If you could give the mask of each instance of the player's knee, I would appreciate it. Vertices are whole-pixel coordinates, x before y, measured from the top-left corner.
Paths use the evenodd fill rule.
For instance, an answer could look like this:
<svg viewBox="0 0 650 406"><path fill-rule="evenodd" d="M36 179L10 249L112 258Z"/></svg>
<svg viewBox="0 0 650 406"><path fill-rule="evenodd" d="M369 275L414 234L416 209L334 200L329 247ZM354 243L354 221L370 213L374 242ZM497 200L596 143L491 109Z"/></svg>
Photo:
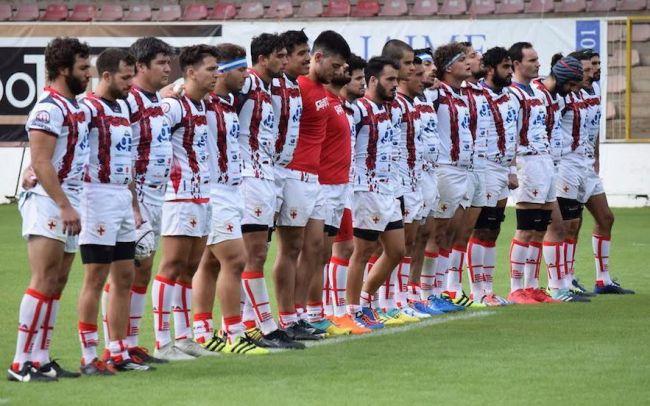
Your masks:
<svg viewBox="0 0 650 406"><path fill-rule="evenodd" d="M244 252L238 251L232 251L223 259L224 265L220 268L224 269L228 269L232 272L237 274L241 274L245 268L246 262L246 256Z"/></svg>
<svg viewBox="0 0 650 406"><path fill-rule="evenodd" d="M113 273L111 276L111 288L119 289L123 291L130 290L133 285L134 277L134 272L121 271L123 272Z"/></svg>
<svg viewBox="0 0 650 406"><path fill-rule="evenodd" d="M614 213L610 210L607 210L604 215L603 215L601 220L599 220L599 224L602 228L611 229L613 226L615 219Z"/></svg>
<svg viewBox="0 0 650 406"><path fill-rule="evenodd" d="M254 269L263 269L264 265L267 255L267 247L266 243L264 244L257 244L253 245L248 253L248 258L247 263Z"/></svg>
<svg viewBox="0 0 650 406"><path fill-rule="evenodd" d="M134 286L148 286L151 278L151 267L150 266L146 267L137 267L134 276Z"/></svg>

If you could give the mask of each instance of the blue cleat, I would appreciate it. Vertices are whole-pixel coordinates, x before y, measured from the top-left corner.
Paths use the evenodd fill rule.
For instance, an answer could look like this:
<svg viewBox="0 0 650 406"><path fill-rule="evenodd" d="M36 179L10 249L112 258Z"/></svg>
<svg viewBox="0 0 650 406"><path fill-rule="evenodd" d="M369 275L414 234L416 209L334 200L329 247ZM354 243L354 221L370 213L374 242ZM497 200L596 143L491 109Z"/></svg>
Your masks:
<svg viewBox="0 0 650 406"><path fill-rule="evenodd" d="M362 307L362 310L357 312L354 317L354 321L360 326L373 330L384 328L384 324L377 319L372 309L366 307Z"/></svg>
<svg viewBox="0 0 650 406"><path fill-rule="evenodd" d="M440 315L446 313L443 311L429 306L427 301L411 301L410 303L409 301L409 306L416 310L417 312L427 314L432 316L436 315Z"/></svg>
<svg viewBox="0 0 650 406"><path fill-rule="evenodd" d="M628 289L622 288L618 282L612 280L611 284L604 284L596 283L594 290L594 293L599 294L635 294L635 291Z"/></svg>
<svg viewBox="0 0 650 406"><path fill-rule="evenodd" d="M434 295L428 296L429 305L433 308L447 313L451 312L462 311L466 309L462 306L458 306L449 301Z"/></svg>

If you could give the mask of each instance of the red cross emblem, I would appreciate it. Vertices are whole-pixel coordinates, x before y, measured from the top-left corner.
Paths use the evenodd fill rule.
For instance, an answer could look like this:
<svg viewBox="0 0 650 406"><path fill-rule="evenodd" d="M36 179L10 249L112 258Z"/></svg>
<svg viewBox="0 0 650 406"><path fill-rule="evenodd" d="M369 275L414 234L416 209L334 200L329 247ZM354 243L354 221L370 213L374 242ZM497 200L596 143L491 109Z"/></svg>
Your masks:
<svg viewBox="0 0 650 406"><path fill-rule="evenodd" d="M103 235L105 232L106 231L103 225L99 225L97 228L97 232L100 236L104 236Z"/></svg>
<svg viewBox="0 0 650 406"><path fill-rule="evenodd" d="M262 211L260 207L256 207L254 211L255 214L258 218L262 213Z"/></svg>
<svg viewBox="0 0 650 406"><path fill-rule="evenodd" d="M197 223L197 221L195 217L192 217L189 223L190 223L190 225L194 228L196 227Z"/></svg>
<svg viewBox="0 0 650 406"><path fill-rule="evenodd" d="M52 230L56 227L57 223L53 220L51 218L47 224L49 229Z"/></svg>
<svg viewBox="0 0 650 406"><path fill-rule="evenodd" d="M226 227L226 229L229 231L227 232L232 232L234 228L232 224L228 224Z"/></svg>
<svg viewBox="0 0 650 406"><path fill-rule="evenodd" d="M298 214L297 209L296 210L295 208L290 210L290 214L289 214L292 219L295 219L296 218Z"/></svg>
<svg viewBox="0 0 650 406"><path fill-rule="evenodd" d="M563 189L565 191L563 192L568 192L570 188L569 189L568 185L565 185Z"/></svg>
<svg viewBox="0 0 650 406"><path fill-rule="evenodd" d="M375 215L372 218L372 220L375 224L379 222L380 219L379 216Z"/></svg>
<svg viewBox="0 0 650 406"><path fill-rule="evenodd" d="M486 197L488 200L491 199L492 196L491 193L488 192L486 195Z"/></svg>
<svg viewBox="0 0 650 406"><path fill-rule="evenodd" d="M538 192L536 188L532 193L535 197L538 195Z"/></svg>
<svg viewBox="0 0 650 406"><path fill-rule="evenodd" d="M441 210L443 211L446 211L448 207L446 204L444 204L441 206Z"/></svg>

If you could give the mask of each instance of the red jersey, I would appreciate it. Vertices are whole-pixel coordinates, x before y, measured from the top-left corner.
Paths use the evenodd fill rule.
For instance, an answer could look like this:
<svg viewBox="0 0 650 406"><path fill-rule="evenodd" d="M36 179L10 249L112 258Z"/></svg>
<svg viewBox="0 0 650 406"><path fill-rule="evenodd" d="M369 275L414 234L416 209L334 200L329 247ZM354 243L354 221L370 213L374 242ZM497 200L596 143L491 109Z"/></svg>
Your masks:
<svg viewBox="0 0 650 406"><path fill-rule="evenodd" d="M313 174L317 174L320 162L321 147L326 135L327 117L328 101L327 92L323 84L313 81L305 76L298 77L298 82L302 98L303 109L300 122L298 143L292 160L287 167L294 170L301 171Z"/></svg>
<svg viewBox="0 0 650 406"><path fill-rule="evenodd" d="M351 129L348 114L345 108L342 104L339 96L327 90L327 96L329 104L326 115L327 119L326 132L326 136L322 146L320 157L320 166L318 170L319 183L324 184L345 184L349 182L349 174L351 162Z"/></svg>

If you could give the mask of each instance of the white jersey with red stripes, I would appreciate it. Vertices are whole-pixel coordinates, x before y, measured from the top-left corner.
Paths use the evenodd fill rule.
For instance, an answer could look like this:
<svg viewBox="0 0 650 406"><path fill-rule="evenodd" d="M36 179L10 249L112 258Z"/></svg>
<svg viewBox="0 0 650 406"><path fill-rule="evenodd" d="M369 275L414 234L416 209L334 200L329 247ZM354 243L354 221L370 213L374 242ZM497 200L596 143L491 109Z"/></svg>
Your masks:
<svg viewBox="0 0 650 406"><path fill-rule="evenodd" d="M275 119L275 130L276 134L275 147L275 164L285 167L292 161L294 152L298 143L300 118L303 110L302 99L298 83L285 75L281 77L273 79L271 87L272 102Z"/></svg>
<svg viewBox="0 0 650 406"><path fill-rule="evenodd" d="M594 158L596 144L598 141L598 137L600 130L600 123L602 114L601 109L601 91L598 83L593 83L591 89L582 89L581 94L586 105L586 113L588 137L586 147L586 154L588 158Z"/></svg>
<svg viewBox="0 0 650 406"><path fill-rule="evenodd" d="M415 105L415 100L405 95L398 93L396 97L396 102L400 105L402 113L401 122L401 135L399 144L400 150L400 157L399 166L402 189L404 193L416 191L418 182L422 174L423 156L422 123L420 118L420 114Z"/></svg>
<svg viewBox="0 0 650 406"><path fill-rule="evenodd" d="M352 103L345 99L346 98L341 97L341 103L345 110L347 115L350 127L351 143L351 159L350 172L349 179L350 183L354 182L355 170L355 155L356 131L356 125L355 116L359 118L358 109L356 103Z"/></svg>
<svg viewBox="0 0 650 406"><path fill-rule="evenodd" d="M394 185L400 185L403 183L402 176L400 169L401 156L402 152L399 144L402 142L402 117L404 113L399 103L395 99L393 101L386 103L386 109L393 126L393 134L394 144L393 153L391 159L392 162L391 167L391 183ZM399 197L403 195L402 188L395 188L396 197Z"/></svg>
<svg viewBox="0 0 650 406"><path fill-rule="evenodd" d="M28 133L32 130L42 131L51 135L57 139L51 161L63 190L71 189L78 190L82 185L84 168L88 155L88 113L81 103L74 99L69 99L53 89L46 88L29 115L25 127ZM41 185L37 184L31 191L40 195L47 196L47 194Z"/></svg>
<svg viewBox="0 0 650 406"><path fill-rule="evenodd" d="M205 101L195 101L186 96L179 98L165 98L162 102L162 107L171 127L172 134L171 139L173 150L173 156L170 177L165 197L165 201L186 201L207 202L209 198L210 171L208 163L209 153L207 148L208 130Z"/></svg>
<svg viewBox="0 0 650 406"><path fill-rule="evenodd" d="M356 140L354 148L355 176L353 186L355 191L368 191L393 195L398 189L398 185L394 183L393 158L396 154L394 150L399 149L398 140L395 136L394 126L385 104L378 105L366 97L362 97L356 101L355 117L356 127Z"/></svg>
<svg viewBox="0 0 650 406"><path fill-rule="evenodd" d="M430 89L425 89L423 94L416 98L415 102L415 106L420 115L422 130L422 135L423 171L428 171L433 170L437 162L439 153L440 143L440 139L438 133L438 125L437 114L435 110L434 105L438 97L438 90Z"/></svg>
<svg viewBox="0 0 650 406"><path fill-rule="evenodd" d="M438 132L440 140L440 147L438 159L438 164L460 166L469 168L473 164L474 142L470 127L470 109L466 98L460 92L441 82L437 102Z"/></svg>
<svg viewBox="0 0 650 406"><path fill-rule="evenodd" d="M487 100L485 91L482 86L468 81L465 81L461 90L465 96L467 101L470 113L470 131L474 138L474 145L473 168L476 170L483 170L486 166L487 142L487 134L488 130L491 125L491 116L489 107Z"/></svg>
<svg viewBox="0 0 650 406"><path fill-rule="evenodd" d="M89 156L83 180L88 183L127 185L131 182L133 158L132 151L132 132L128 107L125 100L119 99L112 101L91 94L82 99L90 114L89 133Z"/></svg>
<svg viewBox="0 0 650 406"><path fill-rule="evenodd" d="M563 158L570 154L575 154L578 156L586 156L588 137L588 127L587 123L588 119L587 115L588 111L587 106L580 92L575 93L571 92L561 99L560 104L560 114L561 112L560 126L562 137L562 156Z"/></svg>
<svg viewBox="0 0 650 406"><path fill-rule="evenodd" d="M242 176L273 180L274 176L275 143L276 137L275 117L272 104L270 85L265 83L253 69L249 69L250 76L246 79L239 96L239 112L240 130L239 141L242 158Z"/></svg>
<svg viewBox="0 0 650 406"><path fill-rule="evenodd" d="M561 117L560 106L561 100L556 93L552 93L547 89L543 83L543 79L539 78L532 81L531 86L533 86L534 90L542 95L545 103L546 111L546 128L549 144L549 149L555 165L557 165L561 159L562 155L562 149L563 139L561 128L560 129Z"/></svg>
<svg viewBox="0 0 650 406"><path fill-rule="evenodd" d="M161 107L161 96L157 93L151 93L134 86L126 99L130 112L131 127L133 132L132 143L132 150L134 158L134 179L138 198L140 202L145 202L158 206L162 206L169 177L172 159L171 129Z"/></svg>
<svg viewBox="0 0 650 406"><path fill-rule="evenodd" d="M542 93L530 86L514 82L508 89L517 101L519 114L518 119L518 137L517 156L550 154L550 146L547 128L545 96Z"/></svg>
<svg viewBox="0 0 650 406"><path fill-rule="evenodd" d="M206 111L209 134L207 144L209 156L210 177L212 182L225 185L235 186L241 184L241 155L238 138L240 129L239 120L236 110L235 99L232 93L225 97L214 94L210 94Z"/></svg>
<svg viewBox="0 0 650 406"><path fill-rule="evenodd" d="M489 87L485 82L480 82L486 92L486 98L490 111L490 124L487 134L487 159L505 167L509 166L514 158L516 150L517 138L517 129L518 111L519 105L507 89L501 89L497 91Z"/></svg>

